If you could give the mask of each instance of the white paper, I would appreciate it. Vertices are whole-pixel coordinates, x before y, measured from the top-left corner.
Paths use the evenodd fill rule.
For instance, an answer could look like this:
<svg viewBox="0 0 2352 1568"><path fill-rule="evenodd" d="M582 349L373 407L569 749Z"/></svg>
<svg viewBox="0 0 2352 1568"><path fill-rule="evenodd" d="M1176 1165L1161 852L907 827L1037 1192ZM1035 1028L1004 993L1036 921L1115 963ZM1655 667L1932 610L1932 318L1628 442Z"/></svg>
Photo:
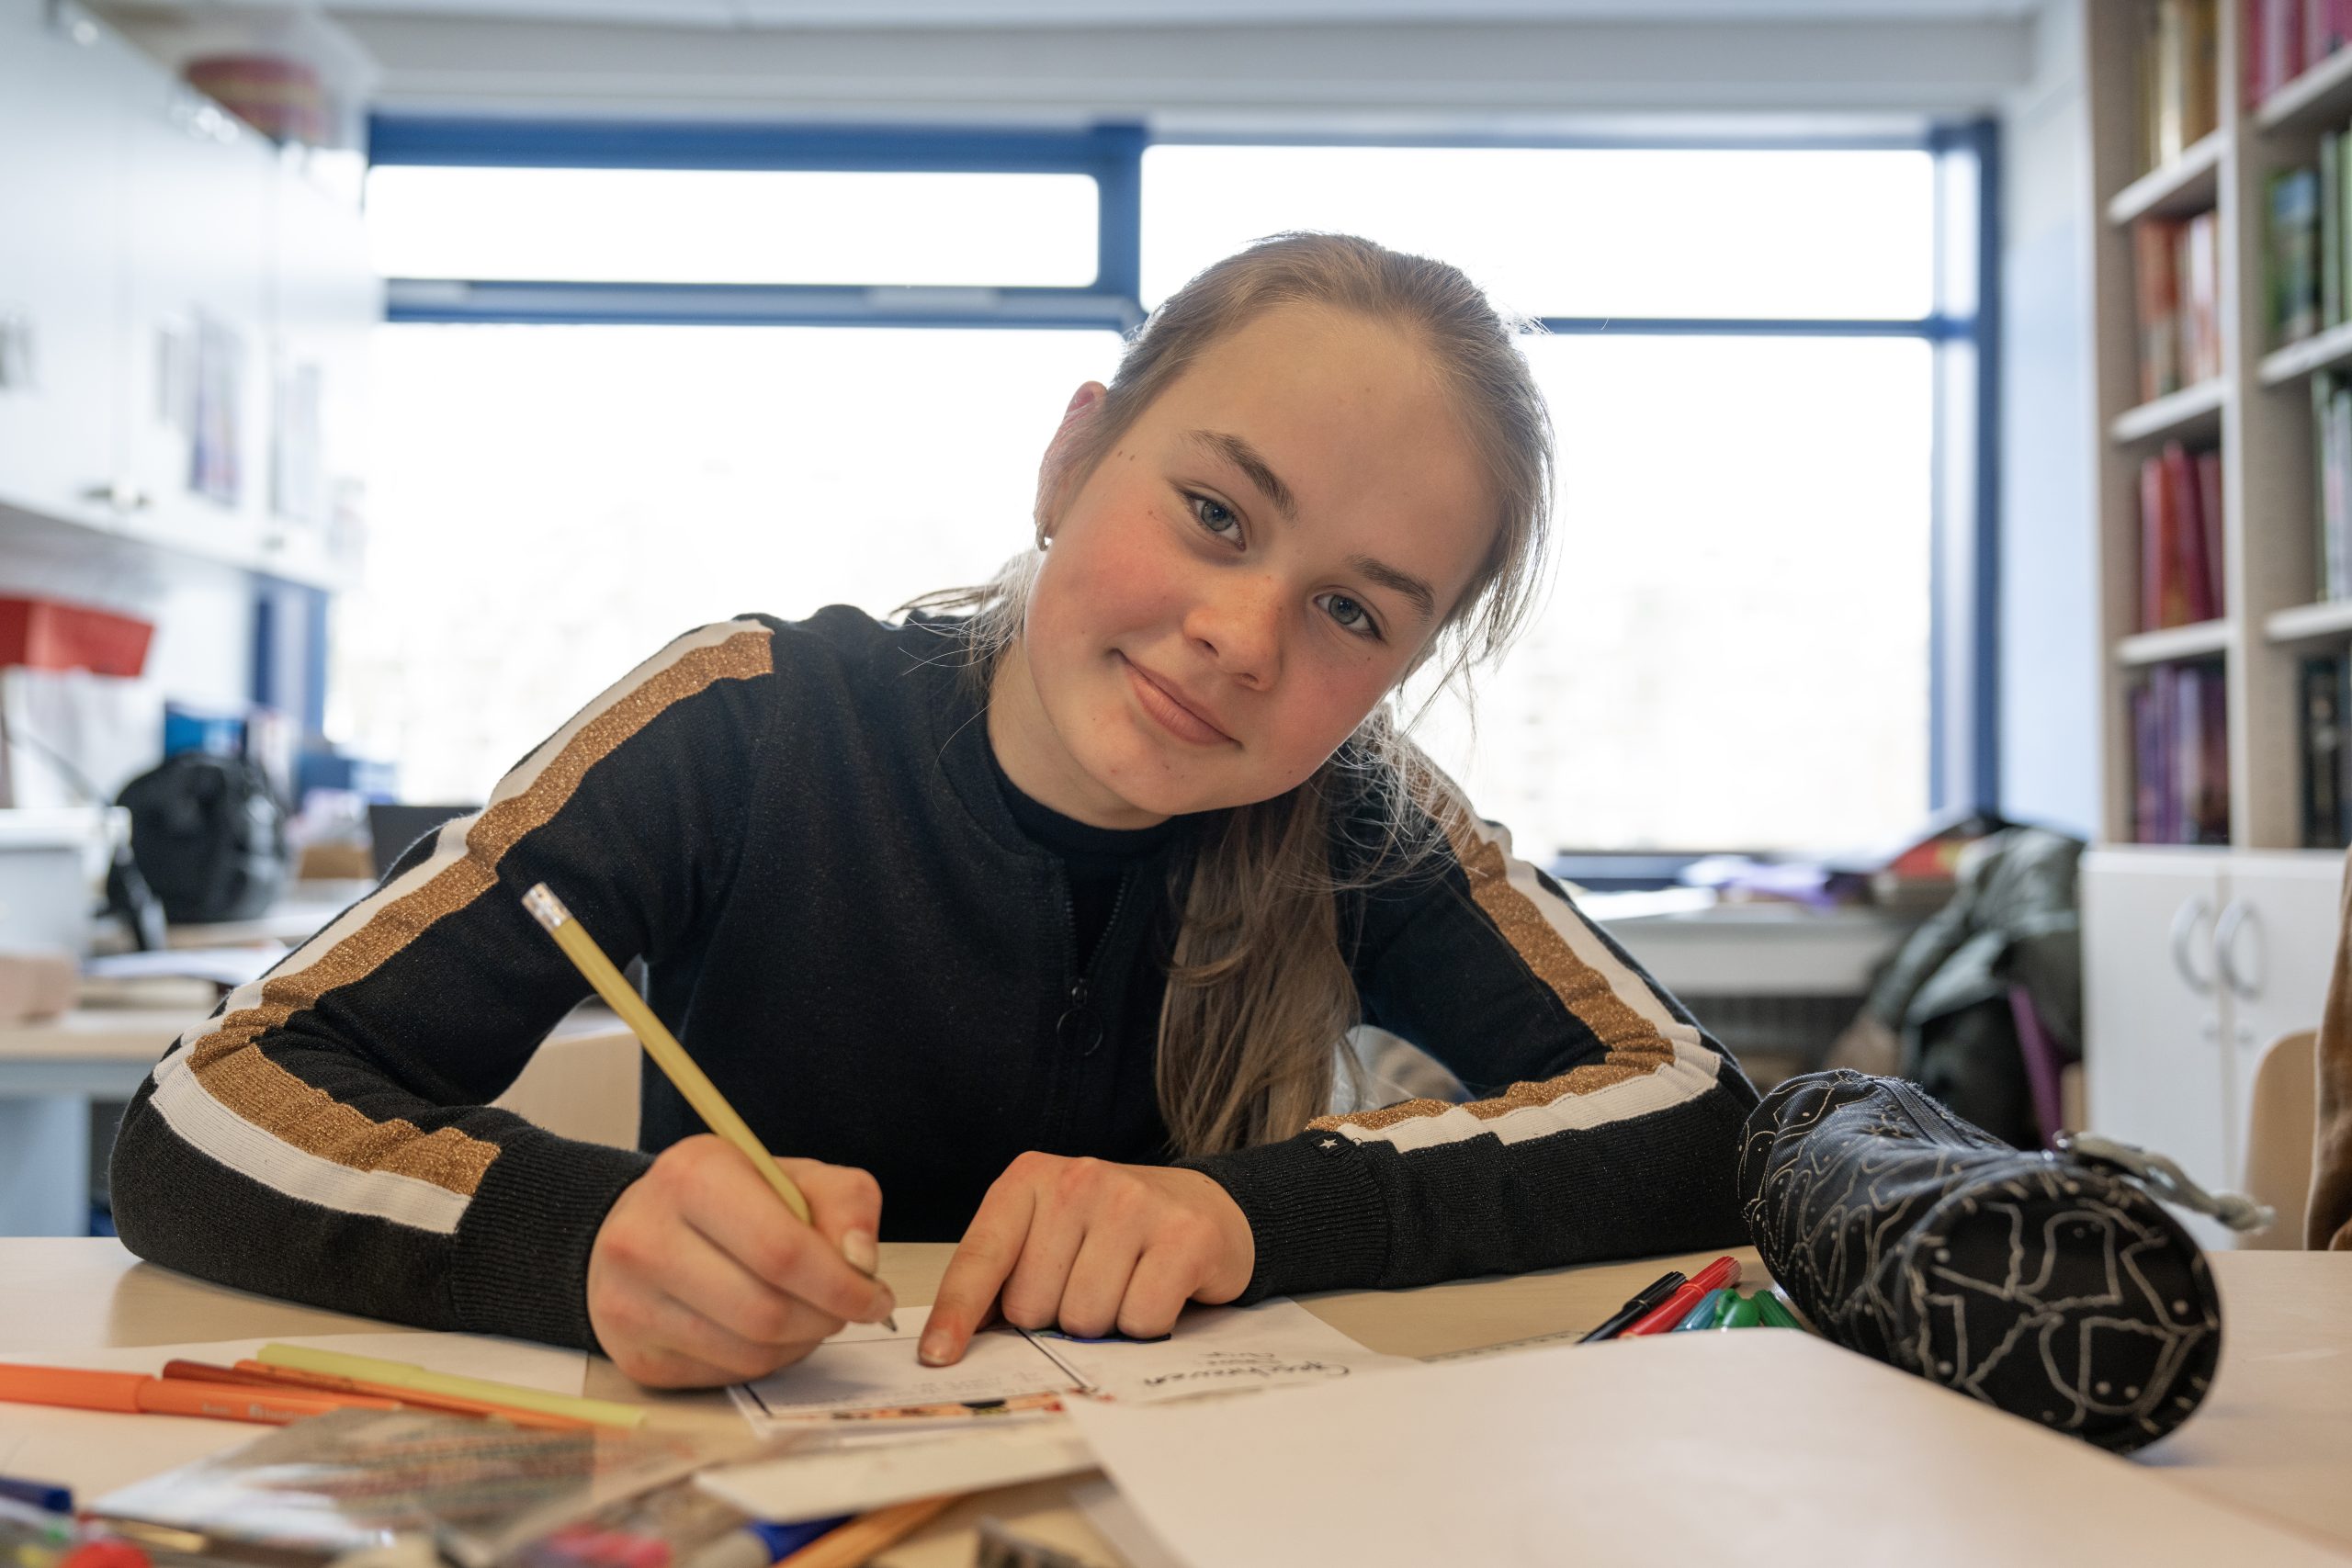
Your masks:
<svg viewBox="0 0 2352 1568"><path fill-rule="evenodd" d="M767 1437L811 1420L831 1422L852 1412L985 1401L1077 1391L1134 1404L1209 1393L1340 1381L1364 1371L1419 1363L1370 1350L1291 1301L1278 1298L1251 1307L1190 1309L1164 1341L1078 1340L1056 1333L992 1328L975 1336L963 1360L951 1368L925 1368L914 1354L930 1307L900 1308L897 1333L875 1325L849 1325L794 1366L730 1391L756 1434Z"/></svg>
<svg viewBox="0 0 2352 1568"><path fill-rule="evenodd" d="M917 1346L931 1308L898 1308L896 1333L879 1325L849 1325L792 1366L730 1391L756 1433L765 1437L808 1418L826 1418L838 1412L987 1401L1070 1390L1077 1384L1066 1371L1017 1329L991 1328L974 1336L964 1358L951 1368L927 1368L917 1359Z"/></svg>
<svg viewBox="0 0 2352 1568"><path fill-rule="evenodd" d="M705 1472L697 1484L748 1513L775 1522L786 1523L872 1508L944 1493L966 1493L1091 1470L1095 1465L1090 1449L1065 1416L1056 1416L1034 1422L973 1421L953 1430L864 1432L768 1460Z"/></svg>
<svg viewBox="0 0 2352 1568"><path fill-rule="evenodd" d="M1089 1526L1124 1559L1125 1568L1184 1568L1180 1560L1157 1538L1136 1510L1108 1479L1099 1476L1071 1485L1068 1497Z"/></svg>
<svg viewBox="0 0 2352 1568"><path fill-rule="evenodd" d="M90 1498L251 1440L267 1429L249 1423L192 1417L102 1412L0 1403L0 1472L70 1484L79 1499ZM587 1362L585 1354L517 1341L464 1335L413 1333L367 1333L56 1351L0 1352L0 1360L157 1374L168 1359L187 1359L224 1366L253 1357L266 1343L281 1343L396 1359L458 1375L485 1378L574 1396L582 1392Z"/></svg>
<svg viewBox="0 0 2352 1568"><path fill-rule="evenodd" d="M1290 1299L1277 1298L1246 1308L1219 1307L1188 1309L1170 1339L1150 1342L1069 1340L1048 1333L1037 1337L1042 1347L1076 1374L1088 1393L1124 1403L1141 1404L1217 1393L1336 1382L1367 1371L1419 1366L1417 1361L1370 1350Z"/></svg>
<svg viewBox="0 0 2352 1568"><path fill-rule="evenodd" d="M1300 1562L1344 1562L1354 1568L1717 1561L1732 1552L1746 1568L1903 1562L1909 1568L1975 1568L1991 1562L2109 1562L2165 1568L2258 1562L2270 1568L2345 1562L2335 1551L2086 1445L1804 1334L1676 1335L1430 1366L1243 1401L1202 1401L1159 1408L1072 1401L1071 1416L1112 1480L1178 1561L1201 1568L1294 1568Z"/></svg>

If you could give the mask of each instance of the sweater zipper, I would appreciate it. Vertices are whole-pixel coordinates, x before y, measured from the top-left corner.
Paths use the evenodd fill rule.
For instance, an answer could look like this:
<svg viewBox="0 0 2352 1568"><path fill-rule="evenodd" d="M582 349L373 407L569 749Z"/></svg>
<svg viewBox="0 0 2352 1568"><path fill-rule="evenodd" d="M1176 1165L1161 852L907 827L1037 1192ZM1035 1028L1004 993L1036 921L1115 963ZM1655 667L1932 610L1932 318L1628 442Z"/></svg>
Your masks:
<svg viewBox="0 0 2352 1568"><path fill-rule="evenodd" d="M1099 968L1136 880L1135 872L1124 873L1118 892L1091 958L1083 971L1075 975L1065 993L1065 1008L1057 1024L1057 1042L1066 1048L1075 1047L1080 1056L1091 1056L1103 1043L1104 1029L1091 1005L1091 978ZM1064 902L1066 949L1075 959L1076 948L1074 898L1066 889Z"/></svg>

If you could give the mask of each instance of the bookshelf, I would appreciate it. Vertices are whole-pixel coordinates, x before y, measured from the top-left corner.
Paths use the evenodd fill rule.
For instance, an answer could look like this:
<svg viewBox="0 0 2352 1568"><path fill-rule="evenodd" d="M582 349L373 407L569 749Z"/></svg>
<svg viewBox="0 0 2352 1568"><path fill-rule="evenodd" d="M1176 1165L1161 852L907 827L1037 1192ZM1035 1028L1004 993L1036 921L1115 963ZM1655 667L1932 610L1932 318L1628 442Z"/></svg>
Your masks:
<svg viewBox="0 0 2352 1568"><path fill-rule="evenodd" d="M2352 371L2352 313L2287 342L2275 332L2269 241L2274 174L2318 163L2322 139L2352 122L2352 48L2314 56L2311 69L2272 72L2257 102L2249 89L2279 36L2263 10L2281 0L2085 0L2094 414L2102 815L2082 873L2087 1122L2098 1131L2166 1150L2201 1179L2241 1185L2248 1164L2247 1116L2255 1071L2273 1039L2317 1022L2334 953L2344 851L2305 847L2301 666L2306 658L2352 649L2352 601L2324 597L2313 378ZM2189 367L2142 316L2167 289L2143 277L2154 226L2182 224L2211 212L2214 243L2199 255L2218 338L2218 370L2174 389L2164 367ZM2220 452L2219 485L2193 492L2197 559L2210 563L2189 614L2143 578L2143 554L2179 567L2169 526L2146 515L2150 459L2176 447ZM2185 688L2188 731L2211 765L2225 761L2226 804L2191 791L2161 758L2180 731L2148 720ZM2203 843L2139 841L2179 827L2179 794L2210 802ZM2200 105L2154 130L2168 85ZM2179 788L2167 808L2152 811L2143 772ZM2182 89L2180 73L2210 61L2211 86ZM2179 250L2161 250L2154 266L2172 268L2188 300ZM2151 51L2165 48L2177 57L2152 72ZM2235 1244L2208 1226L2209 1244Z"/></svg>
<svg viewBox="0 0 2352 1568"><path fill-rule="evenodd" d="M2217 0L2215 127L2154 170L2145 166L2145 59L2161 0L2093 0L2085 8L2095 232L2093 291L2098 445L2099 554L2103 796L2102 840L2117 847L2134 843L2132 689L2150 667L2190 659L2222 661L2228 740L2229 848L2304 852L2297 664L2309 653L2352 643L2352 604L2325 600L2315 567L2318 504L2311 377L2352 367L2352 319L2288 343L2275 336L2269 291L2269 190L2274 173L2317 163L2320 138L2352 122L2352 50L2337 50L2249 107L2244 51L2261 0ZM2151 628L2143 609L2142 462L2174 441L2222 452L2221 615L2199 624ZM2154 399L2143 397L2134 226L2148 219L2184 219L2210 209L2218 220L2221 375Z"/></svg>

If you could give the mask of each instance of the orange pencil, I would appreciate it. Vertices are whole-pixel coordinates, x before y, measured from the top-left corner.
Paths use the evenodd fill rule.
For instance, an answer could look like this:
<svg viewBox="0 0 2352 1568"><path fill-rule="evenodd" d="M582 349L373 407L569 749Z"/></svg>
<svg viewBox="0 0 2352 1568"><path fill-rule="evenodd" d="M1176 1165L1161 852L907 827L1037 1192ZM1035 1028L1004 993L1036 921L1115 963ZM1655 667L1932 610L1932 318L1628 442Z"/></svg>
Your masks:
<svg viewBox="0 0 2352 1568"><path fill-rule="evenodd" d="M781 1560L774 1568L854 1568L926 1524L963 1495L953 1493L878 1508L862 1515L820 1537Z"/></svg>
<svg viewBox="0 0 2352 1568"><path fill-rule="evenodd" d="M339 1408L335 1400L242 1386L159 1378L138 1373L0 1363L0 1400L103 1411L174 1415L280 1425Z"/></svg>
<svg viewBox="0 0 2352 1568"><path fill-rule="evenodd" d="M207 1363L176 1359L166 1361L160 1375L166 1380L254 1387L265 1387L297 1393L298 1397L333 1400L341 1407L389 1410L401 1408L401 1403L392 1399L353 1393L309 1388L278 1377Z"/></svg>
<svg viewBox="0 0 2352 1568"><path fill-rule="evenodd" d="M496 1416L520 1427L572 1431L595 1425L586 1421L453 1395L422 1392L334 1375L279 1367L250 1359L236 1362L235 1371L261 1376L293 1390L322 1393L350 1393L374 1397L421 1409L481 1417Z"/></svg>

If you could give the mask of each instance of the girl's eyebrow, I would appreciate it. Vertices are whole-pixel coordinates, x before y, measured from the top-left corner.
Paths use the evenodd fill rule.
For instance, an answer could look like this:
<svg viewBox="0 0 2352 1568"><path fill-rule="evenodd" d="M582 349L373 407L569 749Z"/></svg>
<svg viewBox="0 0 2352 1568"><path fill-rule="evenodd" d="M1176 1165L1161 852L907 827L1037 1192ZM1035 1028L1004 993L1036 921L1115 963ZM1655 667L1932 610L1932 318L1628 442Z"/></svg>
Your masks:
<svg viewBox="0 0 2352 1568"><path fill-rule="evenodd" d="M1284 517L1295 522L1297 514L1295 497L1255 447L1237 434L1203 430L1186 431L1182 439L1240 469L1256 488L1271 500Z"/></svg>
<svg viewBox="0 0 2352 1568"><path fill-rule="evenodd" d="M1421 580L1368 556L1355 555L1349 558L1348 565L1374 582L1387 588L1413 601L1424 621L1434 615L1435 595L1430 585Z"/></svg>
<svg viewBox="0 0 2352 1568"><path fill-rule="evenodd" d="M1238 434L1203 430L1185 431L1182 439L1198 448L1239 468L1251 483L1273 503L1285 519L1295 523L1297 514L1294 496L1256 448ZM1429 584L1420 579L1366 555L1351 556L1348 565L1372 581L1412 600L1424 621L1434 616L1435 593Z"/></svg>

